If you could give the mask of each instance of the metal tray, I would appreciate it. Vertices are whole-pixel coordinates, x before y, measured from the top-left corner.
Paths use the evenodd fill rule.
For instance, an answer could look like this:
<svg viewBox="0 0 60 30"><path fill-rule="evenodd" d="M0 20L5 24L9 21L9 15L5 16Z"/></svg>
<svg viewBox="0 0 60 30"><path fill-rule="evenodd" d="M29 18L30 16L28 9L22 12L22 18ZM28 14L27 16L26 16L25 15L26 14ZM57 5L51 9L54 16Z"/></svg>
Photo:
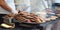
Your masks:
<svg viewBox="0 0 60 30"><path fill-rule="evenodd" d="M23 22L19 22L19 26L25 27L34 28L38 27L45 26L49 24L52 24L58 21L60 18L57 18L57 19L49 21L42 23L31 23Z"/></svg>

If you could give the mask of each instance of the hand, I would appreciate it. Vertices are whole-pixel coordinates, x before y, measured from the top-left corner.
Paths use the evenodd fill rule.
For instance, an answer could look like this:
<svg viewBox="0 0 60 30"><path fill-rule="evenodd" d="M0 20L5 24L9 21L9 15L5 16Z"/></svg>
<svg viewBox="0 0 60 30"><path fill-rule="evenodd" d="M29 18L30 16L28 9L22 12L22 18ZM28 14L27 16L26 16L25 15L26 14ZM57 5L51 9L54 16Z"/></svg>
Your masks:
<svg viewBox="0 0 60 30"><path fill-rule="evenodd" d="M12 14L18 14L18 11L16 10L12 10Z"/></svg>

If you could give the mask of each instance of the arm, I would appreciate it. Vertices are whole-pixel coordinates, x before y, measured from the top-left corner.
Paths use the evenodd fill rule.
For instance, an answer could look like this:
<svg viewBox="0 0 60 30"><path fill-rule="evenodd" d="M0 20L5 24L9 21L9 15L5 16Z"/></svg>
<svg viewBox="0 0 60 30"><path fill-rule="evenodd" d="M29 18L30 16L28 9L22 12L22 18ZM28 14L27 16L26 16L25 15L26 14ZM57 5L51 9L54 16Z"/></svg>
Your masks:
<svg viewBox="0 0 60 30"><path fill-rule="evenodd" d="M0 0L0 6L6 10L14 14L18 14L18 11L10 7L4 0Z"/></svg>
<svg viewBox="0 0 60 30"><path fill-rule="evenodd" d="M9 7L7 3L3 0L0 0L0 6L6 10L10 12L12 11L12 8Z"/></svg>

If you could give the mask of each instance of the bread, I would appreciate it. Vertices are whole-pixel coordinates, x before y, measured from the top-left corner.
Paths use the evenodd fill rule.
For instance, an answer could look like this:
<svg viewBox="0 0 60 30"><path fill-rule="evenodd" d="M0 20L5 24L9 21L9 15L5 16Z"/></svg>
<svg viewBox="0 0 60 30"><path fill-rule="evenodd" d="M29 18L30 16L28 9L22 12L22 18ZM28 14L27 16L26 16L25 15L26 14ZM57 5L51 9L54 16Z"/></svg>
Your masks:
<svg viewBox="0 0 60 30"><path fill-rule="evenodd" d="M54 20L59 17L56 16L51 16L50 19L52 20Z"/></svg>
<svg viewBox="0 0 60 30"><path fill-rule="evenodd" d="M4 28L14 28L16 26L14 25L10 25L3 23L0 25Z"/></svg>
<svg viewBox="0 0 60 30"><path fill-rule="evenodd" d="M60 17L60 14L57 14L58 17Z"/></svg>

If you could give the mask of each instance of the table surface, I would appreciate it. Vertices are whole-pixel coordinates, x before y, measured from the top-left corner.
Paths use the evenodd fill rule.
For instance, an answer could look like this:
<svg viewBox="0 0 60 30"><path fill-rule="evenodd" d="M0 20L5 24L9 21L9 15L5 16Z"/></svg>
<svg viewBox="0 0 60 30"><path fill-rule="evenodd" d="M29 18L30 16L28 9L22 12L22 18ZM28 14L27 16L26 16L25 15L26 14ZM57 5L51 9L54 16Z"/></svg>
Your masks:
<svg viewBox="0 0 60 30"><path fill-rule="evenodd" d="M29 30L34 28L25 28L16 26L18 27L11 29L0 28L0 30ZM42 26L43 27L48 25L49 24L53 24L60 20L60 18L57 18L56 20L43 23L38 26ZM18 25L18 24L17 23L17 25ZM35 30L36 30L36 29L35 28Z"/></svg>

